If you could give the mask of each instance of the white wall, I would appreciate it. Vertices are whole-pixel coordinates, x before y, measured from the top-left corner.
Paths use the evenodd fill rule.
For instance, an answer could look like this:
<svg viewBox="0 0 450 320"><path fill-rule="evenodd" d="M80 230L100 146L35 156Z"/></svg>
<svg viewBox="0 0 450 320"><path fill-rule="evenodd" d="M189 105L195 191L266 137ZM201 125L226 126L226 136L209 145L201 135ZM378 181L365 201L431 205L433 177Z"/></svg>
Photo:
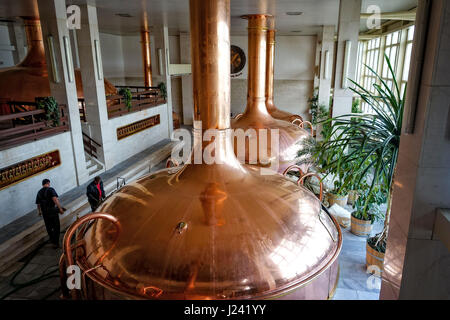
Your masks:
<svg viewBox="0 0 450 320"><path fill-rule="evenodd" d="M278 108L292 113L299 114L306 118L310 118L309 113L309 107L307 101L313 92L315 55L316 43L316 36L277 36L275 47L274 86L274 97L275 103ZM231 79L231 112L235 115L245 110L247 95L247 86L248 56L246 65L242 71L242 75ZM239 46L244 51L247 57L248 51L248 36L231 36L231 44Z"/></svg>
<svg viewBox="0 0 450 320"><path fill-rule="evenodd" d="M5 225L24 215L32 210L36 208L35 201L35 197L37 193L42 186L41 182L45 178L51 179L51 185L57 192L60 195L76 186L76 178L70 132L66 132L23 145L0 151L0 166L4 168L17 163L54 150L59 150L61 161L61 165L42 173L36 175L23 181L8 187L0 191L0 227Z"/></svg>
<svg viewBox="0 0 450 320"><path fill-rule="evenodd" d="M106 78L114 84L118 85L117 81L118 82L122 82L125 75L124 70L125 69L122 42L122 40L120 36L110 34L100 33L100 38L103 70L105 78Z"/></svg>
<svg viewBox="0 0 450 320"><path fill-rule="evenodd" d="M310 119L308 100L313 93L315 56L317 36L277 36L276 40L275 55L274 95L275 103L278 108L295 114L299 114L306 119ZM140 36L122 36L101 34L103 65L105 77L117 85L143 85L142 62ZM235 115L245 110L247 97L247 74L248 60L241 76L231 80L231 113ZM183 90L180 77L172 77L172 109L183 119L183 92L192 94L192 90ZM169 36L170 52L170 64L184 63L184 59L180 55L180 36ZM157 50L154 44L154 37L151 36L152 79L155 86L161 81L159 76ZM231 36L231 44L241 47L247 55L248 36Z"/></svg>
<svg viewBox="0 0 450 320"><path fill-rule="evenodd" d="M160 141L169 138L167 115L167 104L157 106L137 112L110 119L109 118L107 129L108 132L106 141L104 141L105 148L109 151L107 155L109 159L108 163L114 166L136 154L150 147ZM117 139L117 128L121 127L155 115L160 114L160 124L147 129L127 137L120 140Z"/></svg>

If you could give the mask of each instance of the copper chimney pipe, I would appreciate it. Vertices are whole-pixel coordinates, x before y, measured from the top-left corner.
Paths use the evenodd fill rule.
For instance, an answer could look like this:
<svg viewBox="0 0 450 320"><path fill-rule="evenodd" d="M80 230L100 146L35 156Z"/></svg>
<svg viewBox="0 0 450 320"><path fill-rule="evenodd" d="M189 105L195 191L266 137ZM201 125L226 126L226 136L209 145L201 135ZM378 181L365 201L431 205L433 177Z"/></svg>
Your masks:
<svg viewBox="0 0 450 320"><path fill-rule="evenodd" d="M269 15L261 14L256 14L252 15L246 15L241 18L248 19L248 79L247 102L247 108L246 112L249 114L268 115L265 105L265 80L266 58L266 54L267 26L266 26Z"/></svg>
<svg viewBox="0 0 450 320"><path fill-rule="evenodd" d="M82 221L101 216L113 222L98 220L78 231L77 241L71 246L69 237L65 237L64 248L77 248L74 262L80 267L85 278L81 298L94 299L258 299L282 297L313 299L326 299L336 280L337 259L342 243L342 236L337 222L323 209L319 200L310 192L278 174L263 176L255 168L240 164L233 151L229 126L230 94L230 0L190 0L190 13L193 86L195 116L194 135L194 148L201 146L200 151L207 151L212 142L202 143L201 136L209 129L217 129L214 151L224 163L190 163L148 174L125 186L104 202L95 213ZM62 283L66 283L65 263L73 262L63 255L61 269ZM70 236L80 224L76 222L67 231ZM119 235L113 225L121 225Z"/></svg>
<svg viewBox="0 0 450 320"><path fill-rule="evenodd" d="M298 151L303 148L303 141L310 136L306 131L288 122L276 119L270 115L266 106L266 81L267 35L268 29L267 24L273 16L264 14L243 15L243 18L248 20L248 80L247 103L245 111L241 117L232 121L232 129L255 129L258 136L247 139L245 148L246 152L245 157L245 161L248 165L251 160L249 154L249 140L256 140L259 150L259 130L263 129L267 131L267 154L272 161L278 161L279 165L278 172L281 173L290 166L296 164ZM279 150L271 150L271 130L279 129ZM256 165L263 167L268 166L258 156ZM235 146L236 154L238 152L236 142ZM306 171L308 167L304 166L302 170Z"/></svg>
<svg viewBox="0 0 450 320"><path fill-rule="evenodd" d="M298 119L302 122L303 120L301 116L292 114L288 112L277 109L274 103L274 69L275 47L275 35L276 31L273 27L273 23L272 21L270 28L267 32L267 52L266 81L266 106L268 111L273 118L290 122L292 122Z"/></svg>
<svg viewBox="0 0 450 320"><path fill-rule="evenodd" d="M153 86L152 85L152 81L151 60L150 37L149 30L141 30L141 38L142 58L143 62L144 80L144 86L149 87Z"/></svg>
<svg viewBox="0 0 450 320"><path fill-rule="evenodd" d="M191 49L193 82L194 121L194 129L215 129L222 130L230 128L230 121L229 117L230 111L230 49L229 29L230 21L229 0L212 1L190 0ZM200 125L198 121L201 121L201 128Z"/></svg>

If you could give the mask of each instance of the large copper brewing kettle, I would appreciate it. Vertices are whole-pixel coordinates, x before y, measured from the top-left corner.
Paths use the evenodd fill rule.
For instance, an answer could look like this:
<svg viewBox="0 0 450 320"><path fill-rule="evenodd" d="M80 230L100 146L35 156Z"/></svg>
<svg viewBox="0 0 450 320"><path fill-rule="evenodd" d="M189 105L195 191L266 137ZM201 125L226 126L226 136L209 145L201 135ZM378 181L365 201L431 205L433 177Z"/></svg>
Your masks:
<svg viewBox="0 0 450 320"><path fill-rule="evenodd" d="M24 60L16 66L8 68L0 69L0 99L4 102L10 100L24 102L34 102L35 97L51 96L47 65L46 64L42 33L39 19L25 19L24 22L28 45L28 53ZM81 71L75 68L75 76L78 98L84 98L81 76ZM117 90L106 78L104 81L106 95L117 94Z"/></svg>
<svg viewBox="0 0 450 320"><path fill-rule="evenodd" d="M194 110L194 142L202 151L211 146L211 142L202 142L202 134L207 129L217 129L214 151L216 164L190 164L149 174L125 186L103 203L97 212L80 218L67 231L64 241L64 252L60 263L63 288L65 287L66 266L76 263L82 270L83 278L82 291L71 290L72 297L92 299L246 299L269 298L302 292L302 298L326 298L336 279L336 260L342 246L342 238L338 224L322 207L320 201L310 192L278 174L261 176L258 168L240 164L234 153L229 126L230 97L229 38L230 9L229 0L190 0L191 47L193 72ZM71 238L79 228L77 241L71 245Z"/></svg>
<svg viewBox="0 0 450 320"><path fill-rule="evenodd" d="M251 159L249 153L250 148L249 145L251 140L257 140L257 144L261 143L259 132L262 128L267 130L267 154L272 156L271 161L279 161L278 172L284 172L286 168L295 164L298 160L298 151L302 149L304 140L310 137L309 133L303 129L293 124L286 121L275 119L268 111L266 104L266 85L267 21L271 16L263 14L253 14L244 16L248 21L248 58L249 62L248 67L248 83L247 104L245 112L231 123L232 129L241 129L245 131L249 129L255 129L256 135L251 136L246 140L245 153L245 163L251 163ZM278 150L272 150L271 133L274 129L279 129L279 145ZM268 166L258 157L256 165L261 166ZM237 141L234 146L237 154L237 146Z"/></svg>

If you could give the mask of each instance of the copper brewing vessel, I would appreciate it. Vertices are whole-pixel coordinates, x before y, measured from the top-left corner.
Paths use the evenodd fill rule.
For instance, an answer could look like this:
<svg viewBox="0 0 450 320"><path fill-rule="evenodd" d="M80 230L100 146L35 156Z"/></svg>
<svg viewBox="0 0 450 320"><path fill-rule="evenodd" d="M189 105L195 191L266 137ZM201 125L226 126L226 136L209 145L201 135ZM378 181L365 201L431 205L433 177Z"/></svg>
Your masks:
<svg viewBox="0 0 450 320"><path fill-rule="evenodd" d="M28 46L28 53L24 60L18 65L8 68L0 69L0 100L4 102L8 100L26 102L34 102L35 97L51 96L47 65L46 64L44 47L41 27L39 19L26 18L24 22ZM84 98L81 77L81 71L75 68L75 78L78 98ZM117 94L117 90L106 78L104 81L106 95Z"/></svg>
<svg viewBox="0 0 450 320"><path fill-rule="evenodd" d="M302 117L279 109L275 106L274 101L274 70L275 48L275 30L270 28L267 32L267 47L266 74L266 106L269 113L273 118L289 122L291 123L297 119L303 121Z"/></svg>
<svg viewBox="0 0 450 320"><path fill-rule="evenodd" d="M261 176L258 168L240 164L232 148L229 113L230 109L230 44L229 37L230 15L230 0L190 0L190 13L194 108L194 150L204 151L214 143L215 164L187 164L149 174L125 186L105 201L95 213L82 217L69 228L64 239L64 251L60 266L63 288L66 279L65 266L75 263L83 270L82 291L65 292L74 298L97 299L252 299L284 297L311 298L326 298L336 279L337 258L343 242L338 224L323 208L319 200L309 191L278 174ZM206 129L218 129L214 142L202 142L202 135ZM79 227L77 241L71 245L71 238Z"/></svg>
<svg viewBox="0 0 450 320"><path fill-rule="evenodd" d="M271 16L264 14L245 15L243 18L248 19L248 77L247 104L245 112L237 119L232 121L231 126L234 129L241 129L245 131L249 129L254 129L258 133L252 136L246 141L245 152L245 163L251 163L251 159L249 153L249 144L252 139L256 140L259 148L260 138L259 131L263 129L267 130L267 153L273 156L271 161L279 161L278 172L282 173L287 167L295 164L298 160L297 155L299 150L303 148L303 141L310 136L307 131L293 124L280 120L276 119L270 115L266 106L266 83L267 25L267 21ZM270 132L275 129L279 129L279 150L271 150L271 136ZM268 166L258 157L256 165L261 166Z"/></svg>

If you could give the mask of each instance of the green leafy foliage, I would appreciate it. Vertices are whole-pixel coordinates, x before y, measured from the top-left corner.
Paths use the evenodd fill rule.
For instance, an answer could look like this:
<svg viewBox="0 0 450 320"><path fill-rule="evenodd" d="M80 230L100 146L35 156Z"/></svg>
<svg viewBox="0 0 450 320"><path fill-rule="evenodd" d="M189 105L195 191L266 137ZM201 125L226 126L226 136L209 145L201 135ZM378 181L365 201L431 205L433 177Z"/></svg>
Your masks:
<svg viewBox="0 0 450 320"><path fill-rule="evenodd" d="M316 164L313 155L316 151L318 147L317 144L316 140L311 136L308 137L302 140L301 145L298 152L297 153L296 164L300 166L300 165L305 164L312 165Z"/></svg>
<svg viewBox="0 0 450 320"><path fill-rule="evenodd" d="M386 252L386 242L385 240L379 241L379 235L376 235L378 236L368 238L367 242L371 248L372 247L375 250L379 252L384 253Z"/></svg>
<svg viewBox="0 0 450 320"><path fill-rule="evenodd" d="M129 88L122 88L119 90L119 94L123 96L124 98L125 105L127 106L128 111L131 111L132 107L132 94Z"/></svg>
<svg viewBox="0 0 450 320"><path fill-rule="evenodd" d="M366 216L371 204L372 198L378 187L388 189L388 195L390 199L393 178L398 156L403 116L405 91L401 93L392 67L389 58L385 56L390 73L389 77L393 79L393 88L389 87L387 83L370 67L366 66L373 75L377 78L378 82L373 85L374 93L367 90L355 82L350 80L356 86L352 89L369 107L374 113L360 114L349 114L326 120L325 123L331 123L331 130L321 145L321 151L316 155L324 164L323 170L327 173L338 173L343 164L349 164L356 169L352 174L347 172L347 176L354 176L346 180L352 181L354 186L361 185L364 180L368 182L368 194L364 198L364 204L360 209L362 215Z"/></svg>
<svg viewBox="0 0 450 320"><path fill-rule="evenodd" d="M356 113L357 114L362 113L362 110L360 105L361 101L360 99L354 99L352 103L352 113Z"/></svg>
<svg viewBox="0 0 450 320"><path fill-rule="evenodd" d="M317 87L314 92L312 97L308 100L312 117L312 119L311 124L316 125L321 121L328 119L329 115L329 111L324 104L319 104L318 99L318 94Z"/></svg>
<svg viewBox="0 0 450 320"><path fill-rule="evenodd" d="M355 218L362 220L369 221L373 224L376 220L380 220L384 218L384 212L379 207L387 201L387 197L386 188L383 186L376 186L371 192L368 184L364 184L359 191L359 195L358 199L354 202L353 208L356 209L352 214Z"/></svg>
<svg viewBox="0 0 450 320"><path fill-rule="evenodd" d="M167 91L166 84L164 82L160 82L158 85L158 87L160 91L163 98L166 99L167 97Z"/></svg>
<svg viewBox="0 0 450 320"><path fill-rule="evenodd" d="M58 104L54 98L52 97L36 97L35 100L35 104L36 102L37 109L41 109L45 110L45 120L50 121L52 121L52 127L56 127L60 125L60 110Z"/></svg>

